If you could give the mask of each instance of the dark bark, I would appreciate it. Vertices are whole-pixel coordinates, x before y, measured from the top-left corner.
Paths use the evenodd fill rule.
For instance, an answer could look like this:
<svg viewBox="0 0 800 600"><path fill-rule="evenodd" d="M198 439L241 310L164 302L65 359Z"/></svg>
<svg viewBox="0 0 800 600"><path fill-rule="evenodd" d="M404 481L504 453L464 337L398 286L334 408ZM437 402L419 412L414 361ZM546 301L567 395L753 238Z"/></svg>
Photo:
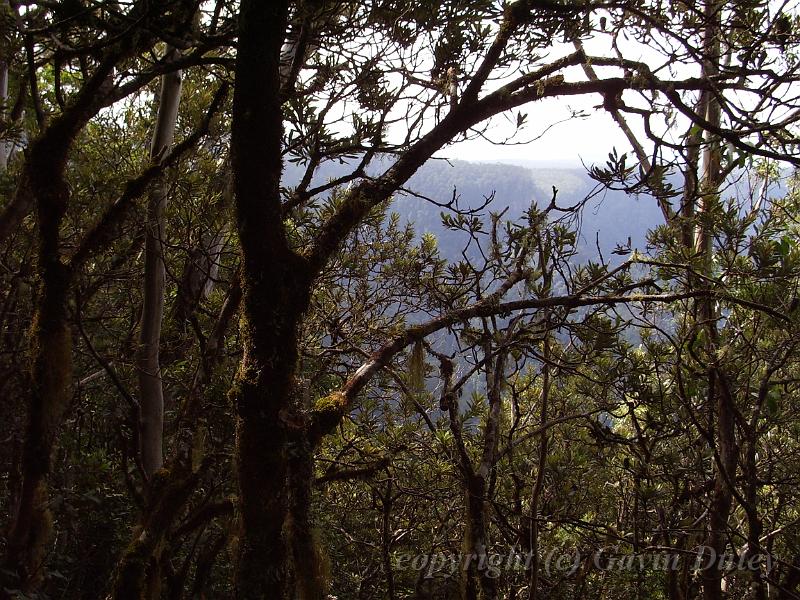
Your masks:
<svg viewBox="0 0 800 600"><path fill-rule="evenodd" d="M228 540L227 535L220 535L215 541L207 546L205 550L201 552L197 560L195 572L195 578L190 593L188 597L193 599L201 599L210 597L207 590L208 584L213 568L215 561L224 548Z"/></svg>
<svg viewBox="0 0 800 600"><path fill-rule="evenodd" d="M462 549L464 561L460 584L460 597L465 600L494 600L498 598L497 579L489 560L489 482L494 472L497 461L501 407L501 389L505 366L505 352L501 350L498 357L492 360L492 344L487 341L484 345L488 408L481 458L477 470L473 465L466 449L462 435L457 397L457 390L467 379L461 379L457 385L453 383L454 368L452 362L445 355L438 355L443 381L441 406L448 411L450 428L455 443L454 456L460 473L464 496L464 528Z"/></svg>
<svg viewBox="0 0 800 600"><path fill-rule="evenodd" d="M73 269L62 260L59 230L69 202L69 192L65 179L67 158L75 138L92 117L115 97L112 75L118 62L149 44L153 38L147 27L128 30L109 50L69 105L51 122L31 145L20 183L9 208L36 206L39 243L38 272L40 284L35 316L30 335L32 369L26 431L21 468L22 480L18 503L9 532L3 579L6 587L34 593L41 582L44 572L45 550L52 533L52 519L48 505L52 454L69 400L72 375L71 350L71 333L68 323L67 300ZM15 228L28 211L15 211L9 221L3 216L0 233L6 235ZM131 10L131 16L152 17L146 3L138 3Z"/></svg>
<svg viewBox="0 0 800 600"><path fill-rule="evenodd" d="M62 259L59 230L69 202L69 192L65 178L68 154L78 134L100 109L112 102L119 90L114 90L112 76L117 63L152 43L153 35L147 27L130 29L111 47L71 102L58 117L54 119L31 145L21 180L11 206L32 204L36 209L39 239L38 273L40 285L35 316L30 335L32 369L26 431L22 461L22 481L18 504L9 532L3 579L6 587L34 593L41 582L44 572L45 550L52 533L52 519L48 506L52 454L71 394L72 365L71 360L71 333L68 321L67 300L74 268ZM138 3L131 10L131 14L147 20L156 12L148 12L148 3ZM3 233L11 231L25 215L15 213L15 222L9 222ZM171 18L182 19L177 11Z"/></svg>
<svg viewBox="0 0 800 600"><path fill-rule="evenodd" d="M71 395L72 363L71 332L68 323L67 298L71 281L71 270L62 262L59 230L70 199L65 177L67 155L76 135L94 113L94 104L85 96L91 92L98 93L106 81L106 73L99 71L70 110L52 124L43 136L33 143L17 195L34 199L36 204L39 236L38 266L40 285L35 316L30 334L32 367L27 422L22 461L22 486L9 534L5 569L13 575L10 587L19 587L27 592L35 592L43 576L46 545L51 537L52 519L48 504L52 454L65 411Z"/></svg>
<svg viewBox="0 0 800 600"><path fill-rule="evenodd" d="M265 3L254 0L245 0L240 7L231 146L237 224L242 252L243 313L241 326L243 357L231 395L236 417L236 461L239 490L239 524L235 574L236 598L287 598L291 548L285 535L290 503L288 485L291 432L303 428L303 421L297 416L301 403L294 380L298 354L298 326L308 304L310 286L304 261L290 248L283 226L280 195L282 120L280 94L280 51L284 40L288 14L288 2Z"/></svg>
<svg viewBox="0 0 800 600"><path fill-rule="evenodd" d="M466 600L493 600L497 598L496 581L487 573L488 550L487 545L488 539L486 489L486 481L479 473L466 477L465 486L465 499L466 505L464 543L465 561L469 561L463 574L462 591L462 597Z"/></svg>
<svg viewBox="0 0 800 600"><path fill-rule="evenodd" d="M162 565L160 564L165 537L198 481L199 473L193 471L185 465L175 465L174 470L163 469L155 473L149 482L145 513L119 563L115 574L112 595L115 600L139 600L160 598Z"/></svg>
<svg viewBox="0 0 800 600"><path fill-rule="evenodd" d="M791 563L787 566L787 570L786 574L780 583L779 591L777 596L778 600L796 600L800 596L797 592L798 585L800 585L800 555L795 555Z"/></svg>
<svg viewBox="0 0 800 600"><path fill-rule="evenodd" d="M312 486L314 482L314 472L313 449L306 433L306 428L294 430L290 438L288 473L289 503L289 513L286 530L291 546L290 580L293 591L289 596L298 600L323 600L327 597L326 590L329 577L327 560L314 529L312 518Z"/></svg>
<svg viewBox="0 0 800 600"><path fill-rule="evenodd" d="M25 591L34 591L42 580L46 546L51 536L52 518L48 505L49 499L48 482L51 470L52 455L60 426L71 395L72 363L71 331L68 324L67 298L71 281L71 271L62 261L60 243L60 227L69 202L69 192L65 178L67 155L76 135L94 113L94 105L86 95L100 92L106 81L106 73L100 70L87 86L72 108L50 126L44 135L33 143L17 195L34 199L36 204L39 239L38 265L40 285L35 316L30 334L32 368L27 423L22 461L22 485L17 508L9 534L5 568L17 577L16 584Z"/></svg>
<svg viewBox="0 0 800 600"><path fill-rule="evenodd" d="M760 487L756 460L757 434L754 428L750 428L746 439L743 466L745 481L745 494L746 504L745 509L747 517L747 548L746 555L749 564L760 563L755 557L762 554L761 539L763 532L763 523L759 513L758 491ZM766 591L759 564L751 571L752 583L752 600L766 600Z"/></svg>
<svg viewBox="0 0 800 600"><path fill-rule="evenodd" d="M708 396L709 410L713 412L716 420L716 440L718 459L715 466L714 485L710 501L707 545L711 548L718 560L725 553L728 543L728 522L733 504L732 486L735 480L738 451L735 438L734 411L733 399L730 394L730 387L725 375L719 368L710 367L708 377ZM719 600L723 597L721 587L723 574L718 561L702 572L703 592L706 600ZM708 351L715 351L718 346L715 324L708 324L707 331L710 337ZM704 321L709 322L712 316L711 309L711 302L703 300L700 307L701 313L707 317Z"/></svg>

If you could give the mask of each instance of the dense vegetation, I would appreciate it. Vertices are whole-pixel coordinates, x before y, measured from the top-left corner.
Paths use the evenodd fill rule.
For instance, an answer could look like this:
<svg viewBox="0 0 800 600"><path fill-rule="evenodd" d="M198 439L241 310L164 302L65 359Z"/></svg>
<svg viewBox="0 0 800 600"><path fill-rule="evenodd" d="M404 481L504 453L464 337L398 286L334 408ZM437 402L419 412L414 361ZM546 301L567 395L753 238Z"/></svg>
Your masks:
<svg viewBox="0 0 800 600"><path fill-rule="evenodd" d="M386 598L787 599L800 597L800 353L800 197L797 94L800 17L789 1L475 0L415 1L112 0L28 1L0 1L0 408L0 514L8 515L0 545L0 598ZM452 142L491 134L490 122L515 123L512 140L548 126L540 100L591 97L617 124L630 143L587 171L548 171L440 160Z"/></svg>

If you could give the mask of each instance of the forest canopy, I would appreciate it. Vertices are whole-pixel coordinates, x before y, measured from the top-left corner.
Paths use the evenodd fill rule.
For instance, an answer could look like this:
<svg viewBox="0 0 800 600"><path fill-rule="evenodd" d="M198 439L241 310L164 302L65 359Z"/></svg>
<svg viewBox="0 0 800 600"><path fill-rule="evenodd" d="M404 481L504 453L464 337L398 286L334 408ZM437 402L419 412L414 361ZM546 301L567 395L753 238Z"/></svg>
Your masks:
<svg viewBox="0 0 800 600"><path fill-rule="evenodd" d="M0 0L0 474L0 598L470 599L535 598L800 599L800 413L793 409L800 390L800 184L794 172L800 161L800 11L794 0L440 0L292 0ZM608 160L540 181L523 168L446 163L462 142L484 139L503 146L529 143L557 124L553 104L569 108L571 121L600 113L619 129L626 146L602 148ZM612 197L616 211L593 240L581 226ZM588 136L570 141L576 150L609 142ZM547 144L539 141L527 156L548 159Z"/></svg>

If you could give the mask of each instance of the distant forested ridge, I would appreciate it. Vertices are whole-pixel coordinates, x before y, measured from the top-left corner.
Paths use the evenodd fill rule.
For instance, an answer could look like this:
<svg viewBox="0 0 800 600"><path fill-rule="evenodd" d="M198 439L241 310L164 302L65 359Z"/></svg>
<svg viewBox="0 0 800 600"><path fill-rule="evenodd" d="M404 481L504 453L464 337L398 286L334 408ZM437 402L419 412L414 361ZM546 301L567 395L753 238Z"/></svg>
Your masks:
<svg viewBox="0 0 800 600"><path fill-rule="evenodd" d="M404 188L440 204L448 203L456 196L462 208L477 208L491 200L483 213L503 211L506 220L516 221L533 205L545 208L553 199L555 186L557 206L564 208L576 207L588 199L580 214L579 255L581 259L599 259L597 245L608 260L617 246L627 246L629 237L631 247L644 251L647 245L646 232L663 220L655 199L648 193L635 194L605 189L590 177L586 167L578 166L572 168L558 167L524 166L505 163L434 159L422 166ZM437 236L443 256L452 259L459 258L460 237L442 227L441 215L445 208L401 191L394 198L388 210L397 212L405 221L413 223L419 235L429 231ZM326 164L315 173L315 184L340 176L348 170L347 164ZM284 185L295 185L302 175L302 168L288 164L284 173Z"/></svg>

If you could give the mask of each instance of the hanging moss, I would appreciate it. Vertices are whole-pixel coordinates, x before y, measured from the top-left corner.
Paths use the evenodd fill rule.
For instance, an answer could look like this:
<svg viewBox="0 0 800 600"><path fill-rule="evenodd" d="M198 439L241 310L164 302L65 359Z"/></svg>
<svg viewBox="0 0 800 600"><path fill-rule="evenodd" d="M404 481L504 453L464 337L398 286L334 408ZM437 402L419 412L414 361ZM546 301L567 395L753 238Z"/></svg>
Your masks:
<svg viewBox="0 0 800 600"><path fill-rule="evenodd" d="M424 352L422 342L418 340L414 343L409 361L409 383L413 393L420 394L425 390L425 367Z"/></svg>

